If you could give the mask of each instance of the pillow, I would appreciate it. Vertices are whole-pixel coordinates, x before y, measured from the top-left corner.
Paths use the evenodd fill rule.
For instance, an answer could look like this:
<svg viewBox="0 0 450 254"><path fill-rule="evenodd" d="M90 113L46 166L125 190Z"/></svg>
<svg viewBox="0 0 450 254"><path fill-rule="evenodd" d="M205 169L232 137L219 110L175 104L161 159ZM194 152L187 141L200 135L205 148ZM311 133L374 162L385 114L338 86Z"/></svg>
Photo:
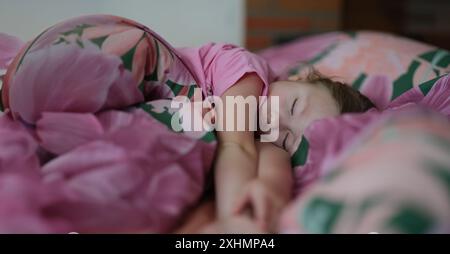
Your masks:
<svg viewBox="0 0 450 254"><path fill-rule="evenodd" d="M380 110L400 106L407 103L418 103L449 116L448 92L441 92L449 90L448 78L445 74L450 72L450 55L448 51L405 38L383 33L363 31L354 33L336 32L323 34L300 39L291 43L262 51L260 55L271 63L280 79L284 79L291 75L302 75L309 65L313 66L324 75L351 85L370 98ZM321 148L310 142L317 137L312 137L312 127L309 133L305 133L297 150L292 156L292 164L297 177L296 193L316 180L318 175L324 150L328 152L337 152L342 149L341 145L327 145L327 148ZM361 127L362 122L346 130L335 129L336 133L342 131L342 135L352 134ZM444 79L433 93L429 93L440 78ZM326 131L320 134L325 141L331 134ZM317 157L312 149L319 149Z"/></svg>
<svg viewBox="0 0 450 254"><path fill-rule="evenodd" d="M327 47L312 57L302 60L311 65L324 75L350 84L371 99L380 110L386 108L391 101L410 89L422 83L450 72L450 53L446 50L435 47L405 38L383 33L371 32L358 32L336 35L332 41L327 43ZM304 63L290 65L288 75L301 75L306 69Z"/></svg>
<svg viewBox="0 0 450 254"><path fill-rule="evenodd" d="M367 234L372 232L383 233L410 233L414 234L433 233L450 233L450 162L449 158L450 146L449 120L441 115L412 104L381 113L374 111L356 115L351 118L340 117L334 120L325 120L328 128L351 129L356 130L358 121L364 127L345 149L330 163L325 166L319 181L301 196L297 197L283 213L280 225L280 233L354 233ZM329 139L340 139L337 134ZM331 140L331 144L337 143Z"/></svg>
<svg viewBox="0 0 450 254"><path fill-rule="evenodd" d="M372 120L374 114L381 114L404 107L412 105L417 105L438 113L450 120L450 75L445 75L423 83L409 90L391 102L385 110L381 111L374 109L369 110L367 113L356 113L346 114L332 118L327 118L316 121L306 128L299 147L291 157L291 161L295 174L295 193L299 194L309 187L313 183L323 175L332 163L335 156L345 151L349 145Z"/></svg>

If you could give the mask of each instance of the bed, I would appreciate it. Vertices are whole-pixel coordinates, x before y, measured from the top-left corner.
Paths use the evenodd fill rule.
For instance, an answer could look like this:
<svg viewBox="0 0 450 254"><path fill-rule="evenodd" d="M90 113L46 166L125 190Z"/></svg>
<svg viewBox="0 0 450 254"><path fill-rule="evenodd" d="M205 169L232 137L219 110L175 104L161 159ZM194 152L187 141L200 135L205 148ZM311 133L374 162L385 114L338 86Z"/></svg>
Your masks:
<svg viewBox="0 0 450 254"><path fill-rule="evenodd" d="M0 148L9 147L0 156L0 217L9 219L0 221L0 232L55 233L74 232L145 232L168 233L180 224L189 209L196 206L209 183L216 145L214 132L176 132L170 120L178 113L169 106L173 98L182 94L192 99L196 79L168 42L146 27L131 20L113 16L95 15L76 18L51 27L24 46L8 48L12 55L2 54L4 63L8 62L8 70L3 77L1 106L4 112L0 120ZM309 127L299 148L292 156L292 166L296 177L295 198L282 214L279 226L279 233L368 233L373 231L391 233L431 233L450 232L450 136L448 119L450 115L450 55L448 51L389 34L363 31L359 32L334 32L303 38L258 53L270 62L279 77L299 75L311 64L324 74L346 82L372 99L379 110L321 120ZM53 73L69 73L65 78L55 79ZM60 137L70 137L63 144ZM61 59L62 50L68 53ZM47 62L42 64L43 53Z"/></svg>

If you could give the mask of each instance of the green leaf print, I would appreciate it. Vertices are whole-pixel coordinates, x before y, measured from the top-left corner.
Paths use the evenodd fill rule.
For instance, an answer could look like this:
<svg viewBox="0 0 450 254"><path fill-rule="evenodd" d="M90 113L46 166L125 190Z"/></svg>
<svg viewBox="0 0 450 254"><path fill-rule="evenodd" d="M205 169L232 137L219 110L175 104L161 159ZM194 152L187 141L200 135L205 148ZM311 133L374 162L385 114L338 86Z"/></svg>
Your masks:
<svg viewBox="0 0 450 254"><path fill-rule="evenodd" d="M296 151L292 156L291 159L291 164L293 167L298 166L304 165L306 162L307 157L309 148L309 144L305 136L302 136L302 139L297 150Z"/></svg>
<svg viewBox="0 0 450 254"><path fill-rule="evenodd" d="M160 122L165 125L170 129L173 130L171 125L172 113L171 115L167 108L162 112L160 113L153 111L154 106L150 104L141 104L139 107L148 113L154 118Z"/></svg>
<svg viewBox="0 0 450 254"><path fill-rule="evenodd" d="M153 71L150 75L146 75L144 78L145 81L157 81L158 79L158 74L157 76L158 70L158 64L156 63ZM157 62L160 56L159 47L157 41L154 39L153 38L153 43L158 46L155 47L156 51L156 56Z"/></svg>
<svg viewBox="0 0 450 254"><path fill-rule="evenodd" d="M185 86L183 86L172 81L171 80L167 80L166 83L169 87L175 96L177 96L183 88Z"/></svg>
<svg viewBox="0 0 450 254"><path fill-rule="evenodd" d="M434 177L444 186L447 191L449 200L450 202L450 165L445 165L439 162L430 160L426 163L427 169L429 169Z"/></svg>
<svg viewBox="0 0 450 254"><path fill-rule="evenodd" d="M80 37L82 36L84 29L91 27L93 27L93 25L85 24L80 24L82 25L78 25L73 29L66 32L61 33L62 35L67 36L71 35L72 34L76 34Z"/></svg>
<svg viewBox="0 0 450 254"><path fill-rule="evenodd" d="M126 70L132 71L132 67L133 59L136 49L136 45L132 48L121 57L123 64Z"/></svg>
<svg viewBox="0 0 450 254"><path fill-rule="evenodd" d="M399 96L413 87L413 78L416 71L420 65L420 64L421 63L416 60L414 60L410 65L406 73L402 74L398 79L394 81L393 86L393 92L391 100L393 100Z"/></svg>
<svg viewBox="0 0 450 254"><path fill-rule="evenodd" d="M431 89L438 80L444 76L443 74L442 76L432 79L421 84L419 86L420 89L424 95L425 97Z"/></svg>
<svg viewBox="0 0 450 254"><path fill-rule="evenodd" d="M446 68L450 63L450 54L448 51L440 49L436 49L425 53L419 56L419 58L421 58L429 62L433 65L442 68Z"/></svg>
<svg viewBox="0 0 450 254"><path fill-rule="evenodd" d="M195 88L199 87L195 84L194 84L189 87L188 96L187 94L188 98L192 98L192 97L194 94Z"/></svg>
<svg viewBox="0 0 450 254"><path fill-rule="evenodd" d="M307 233L322 234L327 233L331 233L344 207L344 205L340 202L329 200L325 198L321 197L315 197L309 201L302 213L301 220L301 224Z"/></svg>
<svg viewBox="0 0 450 254"><path fill-rule="evenodd" d="M203 141L207 143L210 143L216 140L216 136L215 136L214 132L208 132L200 139Z"/></svg>
<svg viewBox="0 0 450 254"><path fill-rule="evenodd" d="M358 214L359 218L362 218L366 213L368 211L381 203L384 199L384 197L380 195L375 195L377 196L370 196L363 200L359 205Z"/></svg>
<svg viewBox="0 0 450 254"><path fill-rule="evenodd" d="M160 113L153 111L153 105L149 104L141 104L139 107L148 113L158 121L167 126L170 130L174 131L171 124L171 120L173 115L169 112L167 108L165 108L164 112ZM210 143L216 140L216 136L215 136L214 132L206 132L201 138L201 140L207 143ZM182 133L185 131L181 130L181 131L177 133ZM176 112L175 111L174 115L178 113Z"/></svg>
<svg viewBox="0 0 450 254"><path fill-rule="evenodd" d="M109 36L102 36L104 37L100 37L93 39L90 40L90 41L95 44L100 48L101 48L104 42L108 37Z"/></svg>
<svg viewBox="0 0 450 254"><path fill-rule="evenodd" d="M435 223L433 217L422 209L414 206L407 205L403 205L387 222L387 227L393 229L397 232L407 234L420 234L429 233Z"/></svg>
<svg viewBox="0 0 450 254"><path fill-rule="evenodd" d="M361 73L355 81L353 82L352 87L357 90L359 90L361 87L363 83L367 77L368 76L364 73Z"/></svg>

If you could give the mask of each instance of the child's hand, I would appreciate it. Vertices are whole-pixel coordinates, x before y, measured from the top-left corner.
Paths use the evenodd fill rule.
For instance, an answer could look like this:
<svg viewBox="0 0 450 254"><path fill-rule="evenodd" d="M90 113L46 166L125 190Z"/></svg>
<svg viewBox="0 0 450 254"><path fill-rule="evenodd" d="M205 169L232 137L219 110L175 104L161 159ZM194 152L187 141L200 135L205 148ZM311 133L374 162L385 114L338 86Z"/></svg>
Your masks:
<svg viewBox="0 0 450 254"><path fill-rule="evenodd" d="M258 225L264 230L268 230L274 226L277 221L278 216L283 206L282 198L267 184L260 180L253 180L247 185L242 198L238 202L236 207L234 210L235 214L239 214L245 212L246 208L250 208L253 217Z"/></svg>
<svg viewBox="0 0 450 254"><path fill-rule="evenodd" d="M247 216L240 215L238 216L234 216L214 222L202 228L199 233L210 234L257 234L270 233L261 229L252 219Z"/></svg>

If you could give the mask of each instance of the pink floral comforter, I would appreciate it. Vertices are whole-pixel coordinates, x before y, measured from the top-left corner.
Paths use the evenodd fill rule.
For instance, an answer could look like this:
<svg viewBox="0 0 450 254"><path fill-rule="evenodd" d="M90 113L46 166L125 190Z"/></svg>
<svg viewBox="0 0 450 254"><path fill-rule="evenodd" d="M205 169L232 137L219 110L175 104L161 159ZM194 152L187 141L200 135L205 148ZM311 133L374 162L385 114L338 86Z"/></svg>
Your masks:
<svg viewBox="0 0 450 254"><path fill-rule="evenodd" d="M215 139L213 133L178 133L171 129L170 120L174 112L170 108L170 98L179 95L190 95L195 85L195 80L170 46L146 27L126 19L110 16L95 15L76 18L53 26L25 45L13 37L0 34L0 69L9 66L3 81L1 106L4 112L0 118L0 233L127 232L169 232L179 221L187 209L196 204L203 192L207 174L211 166L215 148Z"/></svg>
<svg viewBox="0 0 450 254"><path fill-rule="evenodd" d="M0 34L0 69L9 66L3 81L1 106L5 113L0 118L0 232L14 233L119 232L169 232L202 194L214 154L215 140L213 133L177 133L171 130L170 120L174 112L169 108L170 99L178 94L191 96L196 80L167 43L147 28L133 21L111 16L94 15L77 18L51 27L24 46L14 37ZM390 35L368 32L354 34L332 33L312 37L261 52L281 77L298 74L304 69L304 62L315 65L324 74L341 78L370 97L381 110L319 121L311 126L305 134L305 141L292 158L299 196L284 213L280 225L280 232L332 233L373 231L414 233L449 232L449 156L448 118L450 111L449 55L447 51Z"/></svg>

